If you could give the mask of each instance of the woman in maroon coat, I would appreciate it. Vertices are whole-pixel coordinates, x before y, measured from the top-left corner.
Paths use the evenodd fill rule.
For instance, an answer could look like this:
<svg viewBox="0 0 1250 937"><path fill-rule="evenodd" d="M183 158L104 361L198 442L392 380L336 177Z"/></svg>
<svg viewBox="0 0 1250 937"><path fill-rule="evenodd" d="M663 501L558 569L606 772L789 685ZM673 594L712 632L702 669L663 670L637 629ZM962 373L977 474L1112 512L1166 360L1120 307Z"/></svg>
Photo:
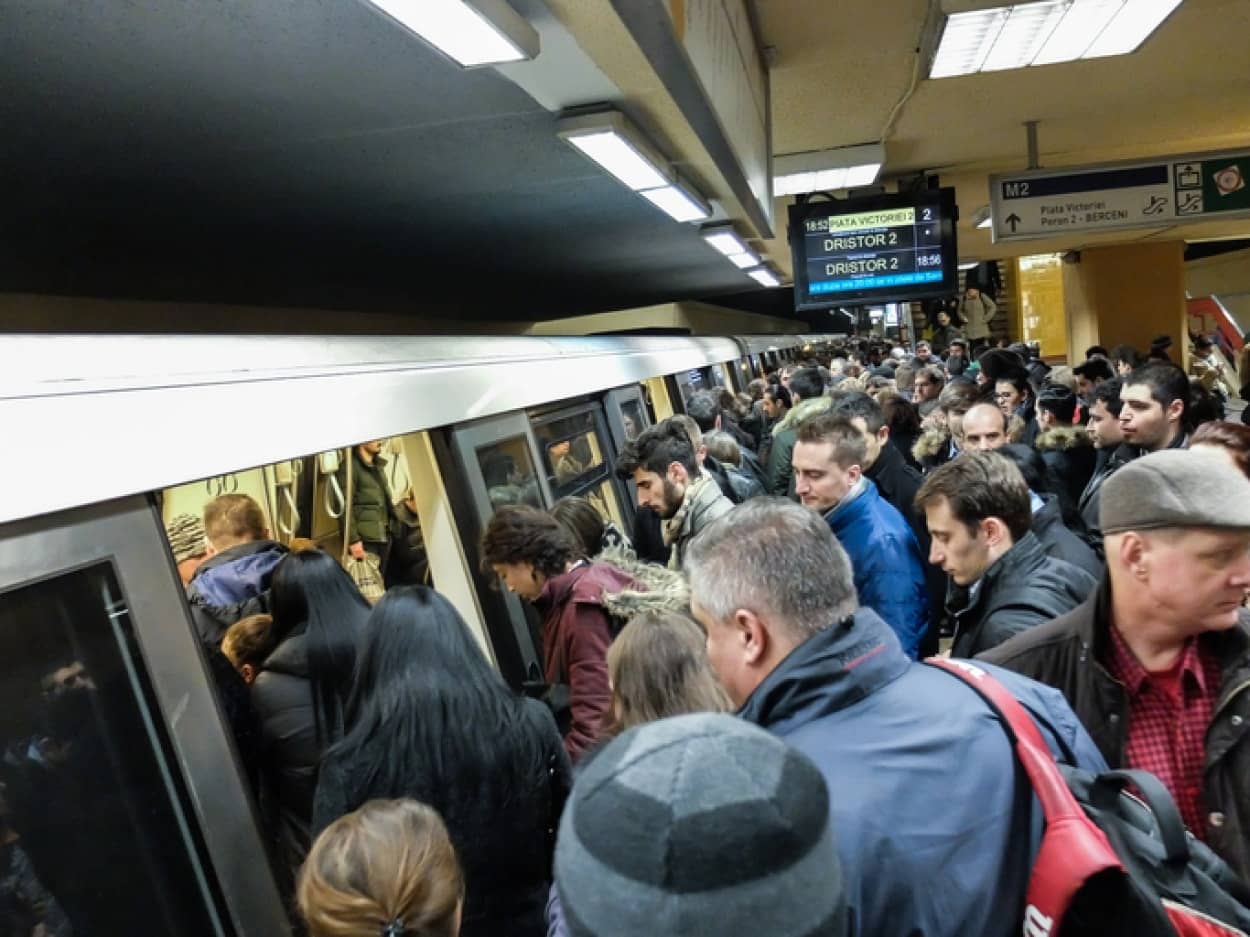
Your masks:
<svg viewBox="0 0 1250 937"><path fill-rule="evenodd" d="M575 761L597 739L601 721L611 702L605 654L614 634L603 596L626 590L643 590L641 584L614 566L587 560L566 528L545 512L526 506L501 507L487 526L482 543L483 563L500 576L508 589L533 604L543 617L542 629L545 678L554 689L550 696L569 756ZM567 713L564 706L562 687L567 690Z"/></svg>

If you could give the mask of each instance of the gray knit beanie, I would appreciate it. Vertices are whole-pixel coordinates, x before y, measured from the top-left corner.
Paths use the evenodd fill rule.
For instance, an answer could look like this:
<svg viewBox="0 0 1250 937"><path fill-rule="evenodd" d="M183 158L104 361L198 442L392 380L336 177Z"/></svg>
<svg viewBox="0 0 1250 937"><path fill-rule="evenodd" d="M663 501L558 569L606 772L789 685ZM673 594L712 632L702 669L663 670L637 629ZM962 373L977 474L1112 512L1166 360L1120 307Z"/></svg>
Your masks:
<svg viewBox="0 0 1250 937"><path fill-rule="evenodd" d="M577 781L562 818L555 862L557 886L570 937L781 937L841 937L846 931L844 883L832 837L827 787L818 769L808 758L758 727L728 715L697 714L672 718L641 726L622 734L590 761Z"/></svg>

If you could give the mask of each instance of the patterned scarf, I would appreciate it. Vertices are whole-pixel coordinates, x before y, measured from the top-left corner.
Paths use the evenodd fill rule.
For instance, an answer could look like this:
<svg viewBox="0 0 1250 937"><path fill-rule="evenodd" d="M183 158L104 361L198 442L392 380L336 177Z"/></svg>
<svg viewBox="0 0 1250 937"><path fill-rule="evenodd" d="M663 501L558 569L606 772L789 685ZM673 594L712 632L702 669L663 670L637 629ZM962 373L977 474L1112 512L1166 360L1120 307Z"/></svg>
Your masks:
<svg viewBox="0 0 1250 937"><path fill-rule="evenodd" d="M710 476L701 474L687 485L682 502L675 514L662 524L662 535L664 544L670 546L680 539L685 522L704 487L709 484L716 485L715 481Z"/></svg>

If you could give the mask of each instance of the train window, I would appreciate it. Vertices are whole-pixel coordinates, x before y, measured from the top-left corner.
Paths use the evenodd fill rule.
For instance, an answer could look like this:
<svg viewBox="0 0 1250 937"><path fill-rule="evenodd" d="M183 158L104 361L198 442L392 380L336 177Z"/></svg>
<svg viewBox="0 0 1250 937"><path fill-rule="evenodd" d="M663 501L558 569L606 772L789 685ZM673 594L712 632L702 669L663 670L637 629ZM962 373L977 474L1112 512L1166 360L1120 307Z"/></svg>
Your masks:
<svg viewBox="0 0 1250 937"><path fill-rule="evenodd" d="M642 403L636 399L623 400L620 406L626 440L634 440L649 423L643 409Z"/></svg>
<svg viewBox="0 0 1250 937"><path fill-rule="evenodd" d="M537 477L525 437L521 436L490 443L476 448L475 454L487 488L492 512L503 506L514 504L525 504L539 508L543 507L542 494L539 488Z"/></svg>
<svg viewBox="0 0 1250 937"><path fill-rule="evenodd" d="M189 805L139 651L128 609L110 564L99 564L0 594L0 846L5 859L0 901L10 933L54 937L91 934L218 935L231 932L217 913L200 842L192 831Z"/></svg>
<svg viewBox="0 0 1250 937"><path fill-rule="evenodd" d="M611 445L603 413L596 408L588 408L571 414L566 411L556 416L537 419L533 422L534 433L544 451L554 498L576 496L588 499L606 520L611 520L624 529L629 529L621 508L620 495L611 471L609 456ZM635 407L633 420L640 417L636 401L630 401Z"/></svg>

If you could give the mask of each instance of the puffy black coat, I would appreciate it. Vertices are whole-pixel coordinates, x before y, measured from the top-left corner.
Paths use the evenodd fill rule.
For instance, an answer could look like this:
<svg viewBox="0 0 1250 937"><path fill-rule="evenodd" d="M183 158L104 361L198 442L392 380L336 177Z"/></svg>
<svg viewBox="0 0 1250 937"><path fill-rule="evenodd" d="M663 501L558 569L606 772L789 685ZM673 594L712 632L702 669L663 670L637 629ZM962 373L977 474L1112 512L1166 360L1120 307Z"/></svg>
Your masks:
<svg viewBox="0 0 1250 937"><path fill-rule="evenodd" d="M982 575L974 597L960 609L952 602L947 602L956 626L952 657L971 657L997 646L1019 633L1064 614L1079 605L1095 588L1096 581L1091 575L1068 563L1047 556L1038 538L1030 531Z"/></svg>
<svg viewBox="0 0 1250 937"><path fill-rule="evenodd" d="M310 831L318 769L323 749L317 738L313 691L310 678L304 625L299 625L269 655L251 688L252 702L260 723L263 792L262 801L277 855L293 873L303 861L311 843Z"/></svg>
<svg viewBox="0 0 1250 937"><path fill-rule="evenodd" d="M1094 472L1097 454L1086 431L1082 427L1055 426L1039 433L1034 444L1062 487L1064 496L1068 498L1070 505L1077 505Z"/></svg>
<svg viewBox="0 0 1250 937"><path fill-rule="evenodd" d="M1048 556L1071 564L1084 570L1097 580L1101 578L1104 567L1096 552L1082 539L1064 524L1060 502L1058 496L1051 494L1040 495L1045 505L1034 514L1031 530L1037 536Z"/></svg>
<svg viewBox="0 0 1250 937"><path fill-rule="evenodd" d="M553 716L543 703L521 699L523 730L539 743L540 762L522 768L529 781L516 789L504 789L502 784L466 792L435 781L433 772L412 776L400 791L375 789L361 768L383 755L373 751L349 764L338 758L333 750L327 755L316 790L314 829L318 830L372 798L412 797L432 806L444 820L464 871L466 888L461 937L539 937L546 934L545 908L550 884L555 831L571 784L571 772ZM375 740L385 753L392 740L381 738ZM457 773L456 767L444 764L444 772ZM465 731L478 731L480 727L466 726Z"/></svg>

